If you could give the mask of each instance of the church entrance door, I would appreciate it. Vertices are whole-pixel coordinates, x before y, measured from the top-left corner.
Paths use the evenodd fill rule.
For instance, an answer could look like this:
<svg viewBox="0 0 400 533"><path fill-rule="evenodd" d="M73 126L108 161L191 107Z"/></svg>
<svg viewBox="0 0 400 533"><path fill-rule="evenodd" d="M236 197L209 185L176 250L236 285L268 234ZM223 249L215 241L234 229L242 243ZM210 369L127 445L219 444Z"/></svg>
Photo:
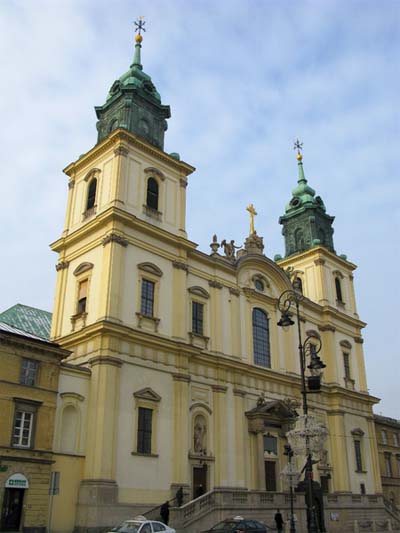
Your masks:
<svg viewBox="0 0 400 533"><path fill-rule="evenodd" d="M269 491L274 492L277 490L276 485L276 462L274 461L265 461L265 483L266 491Z"/></svg>
<svg viewBox="0 0 400 533"><path fill-rule="evenodd" d="M207 492L208 488L207 487L207 464L202 466L193 466L193 498L196 498Z"/></svg>

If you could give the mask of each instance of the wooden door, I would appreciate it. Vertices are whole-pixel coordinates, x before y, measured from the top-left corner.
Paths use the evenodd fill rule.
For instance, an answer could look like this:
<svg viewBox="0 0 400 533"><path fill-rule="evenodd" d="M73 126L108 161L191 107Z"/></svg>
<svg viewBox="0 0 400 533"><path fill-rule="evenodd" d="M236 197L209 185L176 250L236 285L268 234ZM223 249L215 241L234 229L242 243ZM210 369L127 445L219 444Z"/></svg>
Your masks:
<svg viewBox="0 0 400 533"><path fill-rule="evenodd" d="M4 494L3 505L1 519L1 530L18 531L20 528L20 524L22 512L23 499L24 495L24 489L6 488Z"/></svg>
<svg viewBox="0 0 400 533"><path fill-rule="evenodd" d="M277 490L276 485L276 462L274 461L265 461L265 482L266 490L269 491L275 492Z"/></svg>
<svg viewBox="0 0 400 533"><path fill-rule="evenodd" d="M196 498L208 491L207 482L207 464L202 466L193 466L193 498Z"/></svg>

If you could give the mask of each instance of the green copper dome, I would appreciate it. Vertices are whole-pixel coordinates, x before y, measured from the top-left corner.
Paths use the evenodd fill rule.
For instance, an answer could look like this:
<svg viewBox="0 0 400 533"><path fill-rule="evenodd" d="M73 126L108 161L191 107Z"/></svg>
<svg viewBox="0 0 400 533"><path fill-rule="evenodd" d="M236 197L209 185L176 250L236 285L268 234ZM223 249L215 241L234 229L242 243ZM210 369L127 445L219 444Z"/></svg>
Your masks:
<svg viewBox="0 0 400 533"><path fill-rule="evenodd" d="M334 252L333 237L333 230L332 225L334 218L326 214L326 208L320 196L315 196L315 190L309 186L305 177L302 160L302 156L299 152L297 156L298 162L298 183L292 192L292 198L285 208L285 215L279 218L279 222L283 227L282 232L285 238L285 244L286 252L285 257L302 252L315 246L322 245Z"/></svg>
<svg viewBox="0 0 400 533"><path fill-rule="evenodd" d="M98 142L103 141L115 128L124 128L161 149L164 145L164 133L167 128L166 118L170 118L170 107L161 103L161 98L150 76L144 72L141 62L141 46L142 38L140 34L136 38L135 53L133 62L129 69L113 83L109 91L105 104L101 106L95 107L97 118Z"/></svg>

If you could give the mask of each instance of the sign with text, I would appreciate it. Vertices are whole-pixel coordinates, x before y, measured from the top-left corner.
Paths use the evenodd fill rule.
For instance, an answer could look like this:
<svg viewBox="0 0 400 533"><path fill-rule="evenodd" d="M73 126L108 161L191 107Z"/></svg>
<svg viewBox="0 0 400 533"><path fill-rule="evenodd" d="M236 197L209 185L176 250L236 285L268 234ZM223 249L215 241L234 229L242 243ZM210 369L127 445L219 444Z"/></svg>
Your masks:
<svg viewBox="0 0 400 533"><path fill-rule="evenodd" d="M17 473L9 477L6 482L5 485L6 488L17 488L28 489L29 487L29 483L27 479L23 474Z"/></svg>

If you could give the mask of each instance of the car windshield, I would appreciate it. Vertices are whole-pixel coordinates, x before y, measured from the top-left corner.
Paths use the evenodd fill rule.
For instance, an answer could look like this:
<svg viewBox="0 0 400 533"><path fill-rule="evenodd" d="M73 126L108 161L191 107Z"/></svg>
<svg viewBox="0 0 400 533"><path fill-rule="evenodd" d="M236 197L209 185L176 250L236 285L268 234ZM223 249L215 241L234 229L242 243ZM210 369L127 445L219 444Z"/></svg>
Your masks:
<svg viewBox="0 0 400 533"><path fill-rule="evenodd" d="M115 528L112 529L113 532L124 533L138 533L139 529L141 525L141 522L135 521L125 521Z"/></svg>
<svg viewBox="0 0 400 533"><path fill-rule="evenodd" d="M230 521L224 520L226 521L221 522L213 527L211 531L231 531L235 528L238 528L242 522L240 521L228 520Z"/></svg>

